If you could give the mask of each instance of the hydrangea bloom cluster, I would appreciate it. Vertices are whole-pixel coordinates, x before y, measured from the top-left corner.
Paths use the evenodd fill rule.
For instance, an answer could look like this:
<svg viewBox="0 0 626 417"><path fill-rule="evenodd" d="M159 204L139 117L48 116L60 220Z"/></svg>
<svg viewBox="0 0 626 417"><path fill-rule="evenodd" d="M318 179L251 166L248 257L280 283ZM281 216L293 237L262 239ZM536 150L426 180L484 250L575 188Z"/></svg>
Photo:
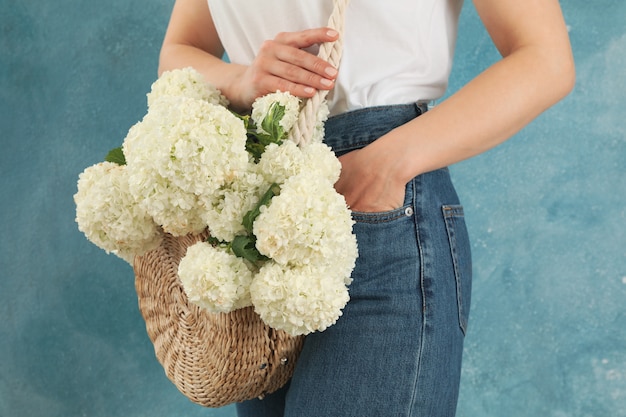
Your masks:
<svg viewBox="0 0 626 417"><path fill-rule="evenodd" d="M270 134L262 126L264 121L271 113L272 106L279 105L285 108L283 116L276 120L277 124L281 127L284 132L288 132L293 127L297 121L300 108L300 100L296 97L286 92L278 92L258 98L253 104L251 117L256 123L258 133L263 133Z"/></svg>
<svg viewBox="0 0 626 417"><path fill-rule="evenodd" d="M136 254L140 255L157 247L161 243L162 235L159 227L147 213L138 206L129 189L128 178L125 167L109 162L103 162L87 168L80 174L77 186L78 190L74 197L77 208L76 213L76 219L79 228L94 244L108 253L112 252L130 263Z"/></svg>
<svg viewBox="0 0 626 417"><path fill-rule="evenodd" d="M272 327L282 329L291 334L306 334L318 331L322 331L336 322L349 298L345 285L338 282L332 271L315 265L297 266L288 266L275 263L267 263L261 269L253 281L250 289L252 301L255 306L255 310L266 324Z"/></svg>
<svg viewBox="0 0 626 417"><path fill-rule="evenodd" d="M312 143L302 148L290 141L285 141L280 146L276 144L270 144L265 150L259 161L259 170L265 177L268 182L282 184L288 178L301 174L305 174L327 180L332 184L338 180L341 168L341 164L332 151L326 144L320 143Z"/></svg>
<svg viewBox="0 0 626 417"><path fill-rule="evenodd" d="M143 120L133 127L124 141L123 149L128 169L130 189L140 204L165 231L176 236L200 232L206 228L203 218L205 209L201 202L204 197L212 195L221 188L230 184L248 168L249 156L245 149L246 131L241 120L225 108L197 99L173 96L163 96L152 104Z"/></svg>
<svg viewBox="0 0 626 417"><path fill-rule="evenodd" d="M323 178L301 174L287 179L281 187L281 193L273 198L270 205L261 207L260 214L254 223L253 232L257 239L256 245L260 252L280 264L297 266L308 265L326 265L326 260L335 259L344 254L350 255L338 265L332 265L333 268L341 267L340 276L349 275L355 264L342 265L349 259L355 260L354 246L350 245L352 226L352 218L341 215L345 208L345 200L334 189L332 184Z"/></svg>
<svg viewBox="0 0 626 417"><path fill-rule="evenodd" d="M211 312L218 313L225 313L251 305L249 289L253 279L253 273L242 258L237 257L225 248L215 247L206 242L200 242L188 247L186 256L181 259L178 271L181 281L190 301Z"/></svg>
<svg viewBox="0 0 626 417"><path fill-rule="evenodd" d="M147 95L148 107L151 107L156 101L165 96L185 97L205 101L212 104L226 107L229 104L227 99L212 85L206 82L200 73L191 68L185 68L163 73L156 82L153 83L151 90Z"/></svg>
<svg viewBox="0 0 626 417"><path fill-rule="evenodd" d="M231 242L235 237L246 233L245 228L242 223L242 217L256 206L269 185L263 176L257 172L256 165L250 163L248 171L243 174L235 181L226 186L219 189L212 195L206 195L202 202L205 208L202 219L206 225L210 225L211 235L220 241Z"/></svg>
<svg viewBox="0 0 626 417"><path fill-rule="evenodd" d="M266 323L273 327L282 329L292 334L305 334L317 330L323 330L336 322L349 298L347 288L357 255L356 241L351 233L353 223L351 217L345 215L346 209L345 199L334 190L332 183L322 176L314 176L303 173L286 179L281 188L280 195L273 197L270 205L262 207L260 214L254 223L253 231L257 239L256 245L260 253L270 258L272 262L264 265L250 290L255 310Z"/></svg>
<svg viewBox="0 0 626 417"><path fill-rule="evenodd" d="M327 107L320 110L318 125L311 144L301 147L286 139L300 112L300 99L278 91L255 101L251 116L239 116L228 110L226 101L218 90L204 82L202 76L191 68L164 73L153 85L148 97L148 112L142 120L130 128L122 147L122 160L117 163L105 162L86 169L79 177L78 192L75 196L79 228L96 245L131 262L134 257L158 246L164 232L179 236L208 230L211 238L189 247L179 265L178 274L189 300L210 312L228 312L251 305L268 325L295 335L324 330L338 319L348 299L348 286L357 255L356 239L352 233L353 222L345 201L332 187L339 177L340 163L330 148L321 142Z"/></svg>

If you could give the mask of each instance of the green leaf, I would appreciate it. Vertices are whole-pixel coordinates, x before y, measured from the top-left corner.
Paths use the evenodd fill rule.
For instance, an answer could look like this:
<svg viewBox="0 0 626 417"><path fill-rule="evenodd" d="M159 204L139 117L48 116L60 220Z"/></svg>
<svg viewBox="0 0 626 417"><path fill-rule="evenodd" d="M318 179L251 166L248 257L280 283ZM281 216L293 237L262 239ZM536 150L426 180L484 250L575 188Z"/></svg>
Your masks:
<svg viewBox="0 0 626 417"><path fill-rule="evenodd" d="M286 107L276 102L271 105L267 115L263 120L261 124L262 129L270 135L272 142L276 143L280 143L286 135L286 133L280 123L282 119L285 115Z"/></svg>
<svg viewBox="0 0 626 417"><path fill-rule="evenodd" d="M224 242L212 236L208 236L206 239L206 242L215 247L220 246L228 246L228 242Z"/></svg>
<svg viewBox="0 0 626 417"><path fill-rule="evenodd" d="M246 149L249 154L252 155L256 163L259 161L265 149L265 145L262 144L256 141L248 140L246 143Z"/></svg>
<svg viewBox="0 0 626 417"><path fill-rule="evenodd" d="M256 238L253 236L236 236L231 244L231 249L235 255L239 257L247 260L253 263L268 260L268 258L260 253L256 247Z"/></svg>
<svg viewBox="0 0 626 417"><path fill-rule="evenodd" d="M243 122L247 133L246 149L253 158L258 163L266 147L273 143L281 145L287 134L279 123L285 115L286 107L276 102L270 106L267 114L261 123L262 132L259 132L255 123L249 115L242 116L234 112L231 112Z"/></svg>
<svg viewBox="0 0 626 417"><path fill-rule="evenodd" d="M252 129L256 129L256 127L253 120L251 119L250 115L241 115L231 110L230 111L230 112L244 123L244 126L248 132Z"/></svg>
<svg viewBox="0 0 626 417"><path fill-rule="evenodd" d="M122 147L111 149L105 158L105 161L118 164L119 165L126 165L126 162L125 157L123 153Z"/></svg>
<svg viewBox="0 0 626 417"><path fill-rule="evenodd" d="M244 215L242 223L246 231L250 234L252 234L253 224L256 219L260 213L260 208L270 203L272 198L280 194L280 186L274 182L261 198L255 207Z"/></svg>

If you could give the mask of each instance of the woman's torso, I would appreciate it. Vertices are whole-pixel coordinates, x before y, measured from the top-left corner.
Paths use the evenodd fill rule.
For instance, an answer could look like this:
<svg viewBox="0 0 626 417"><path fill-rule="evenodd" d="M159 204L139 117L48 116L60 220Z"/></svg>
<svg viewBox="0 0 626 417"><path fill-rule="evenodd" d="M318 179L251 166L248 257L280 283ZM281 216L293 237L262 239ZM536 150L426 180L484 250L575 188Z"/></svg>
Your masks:
<svg viewBox="0 0 626 417"><path fill-rule="evenodd" d="M329 98L331 115L366 107L415 102L426 102L439 98L444 94L452 64L459 15L463 0L352 0L346 11L343 56L335 88ZM221 40L231 62L250 65L264 39L273 39L277 33L326 26L333 7L333 0L207 0Z"/></svg>

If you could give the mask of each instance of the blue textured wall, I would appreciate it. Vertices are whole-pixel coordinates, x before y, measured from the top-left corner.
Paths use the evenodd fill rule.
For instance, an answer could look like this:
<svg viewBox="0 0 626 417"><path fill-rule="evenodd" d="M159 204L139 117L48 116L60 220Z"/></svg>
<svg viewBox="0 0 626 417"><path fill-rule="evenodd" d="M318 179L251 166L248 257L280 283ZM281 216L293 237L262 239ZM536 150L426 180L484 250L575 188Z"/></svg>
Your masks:
<svg viewBox="0 0 626 417"><path fill-rule="evenodd" d="M130 416L234 416L232 407L213 411L190 404L167 380L155 358L138 311L130 267L87 242L75 227L73 197L78 172L98 161L124 138L127 129L145 113L145 94L155 77L158 50L173 0L86 2L71 0L0 1L0 163L1 284L0 295L0 416ZM453 167L474 241L475 275L473 306L458 416L486 416L613 417L626 416L626 181L626 121L626 4L623 0L563 1L578 66L577 90L509 142L491 152ZM452 91L497 57L470 4L464 10ZM481 109L468 109L468 117Z"/></svg>

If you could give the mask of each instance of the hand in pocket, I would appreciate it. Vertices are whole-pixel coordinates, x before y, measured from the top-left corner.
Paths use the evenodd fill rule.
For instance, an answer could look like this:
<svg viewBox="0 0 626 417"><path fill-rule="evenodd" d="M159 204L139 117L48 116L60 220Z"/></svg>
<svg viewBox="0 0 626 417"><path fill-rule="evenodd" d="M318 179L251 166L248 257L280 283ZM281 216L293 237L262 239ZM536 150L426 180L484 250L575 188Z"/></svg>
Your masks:
<svg viewBox="0 0 626 417"><path fill-rule="evenodd" d="M394 167L384 163L384 156L371 154L369 146L358 150L352 151L339 157L342 167L340 178L335 185L336 190L344 196L348 205L353 211L366 212L382 212L396 209L403 206L406 183L397 179L392 175Z"/></svg>

